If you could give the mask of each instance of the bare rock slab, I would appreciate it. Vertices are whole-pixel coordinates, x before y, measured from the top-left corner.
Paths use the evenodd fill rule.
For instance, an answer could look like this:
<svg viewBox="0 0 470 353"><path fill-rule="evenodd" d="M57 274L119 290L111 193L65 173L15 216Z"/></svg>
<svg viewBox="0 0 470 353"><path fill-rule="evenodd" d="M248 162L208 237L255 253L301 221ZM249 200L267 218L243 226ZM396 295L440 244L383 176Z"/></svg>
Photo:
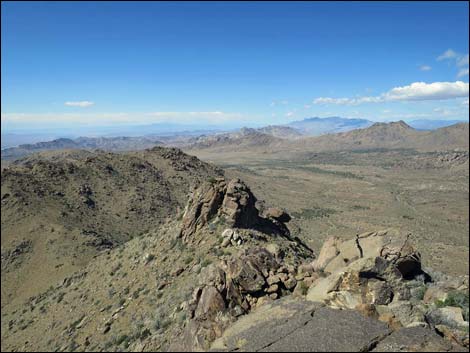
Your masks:
<svg viewBox="0 0 470 353"><path fill-rule="evenodd" d="M294 301L290 299L275 302L251 314L234 324L232 328L227 330L222 338L213 343L213 350L230 351L236 350L243 351L297 351L301 352L314 351L366 351L380 340L391 333L386 324L363 316L356 311L348 310L337 310L322 306L321 304L304 301Z"/></svg>

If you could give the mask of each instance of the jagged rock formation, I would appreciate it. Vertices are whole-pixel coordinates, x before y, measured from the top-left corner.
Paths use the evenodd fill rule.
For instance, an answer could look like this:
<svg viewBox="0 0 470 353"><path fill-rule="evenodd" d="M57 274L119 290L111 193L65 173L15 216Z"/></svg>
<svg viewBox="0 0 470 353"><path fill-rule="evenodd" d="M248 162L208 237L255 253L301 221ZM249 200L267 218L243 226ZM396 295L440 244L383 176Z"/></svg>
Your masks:
<svg viewBox="0 0 470 353"><path fill-rule="evenodd" d="M256 198L248 187L240 179L233 179L228 182L223 178L218 178L210 182L206 183L201 187L193 191L193 193L183 215L183 225L181 231L181 236L185 242L191 241L191 236L211 221L215 217L221 218L227 226L236 228L253 229L259 229L269 234L280 234L285 236L289 236L289 232L284 223L290 220L289 216L281 210L272 208L264 217L260 216L259 211L256 207Z"/></svg>
<svg viewBox="0 0 470 353"><path fill-rule="evenodd" d="M227 181L222 178L217 178L194 190L183 215L180 237L185 243L190 244L204 241L201 237L201 230L216 223L223 223L227 228L222 233L222 247L240 247L238 253L210 266L200 274L199 286L195 290L191 300L186 304L189 320L184 349L207 348L209 342L220 336L225 328L238 317L249 312L254 308L262 304L293 292L297 283L296 279L297 269L302 263L314 256L313 252L298 240L291 238L288 228L284 223L290 221L290 216L283 210L276 208L269 208L261 215L256 206L256 198L246 184L237 178Z"/></svg>
<svg viewBox="0 0 470 353"><path fill-rule="evenodd" d="M277 258L264 247L255 247L241 251L237 256L233 256L217 265L210 266L201 274L199 287L194 291L192 299L188 304L190 321L186 335L185 349L206 348L208 343L221 335L226 327L240 316L249 312L253 309L292 292L297 284L295 277L296 270L295 265L285 266L281 258Z"/></svg>

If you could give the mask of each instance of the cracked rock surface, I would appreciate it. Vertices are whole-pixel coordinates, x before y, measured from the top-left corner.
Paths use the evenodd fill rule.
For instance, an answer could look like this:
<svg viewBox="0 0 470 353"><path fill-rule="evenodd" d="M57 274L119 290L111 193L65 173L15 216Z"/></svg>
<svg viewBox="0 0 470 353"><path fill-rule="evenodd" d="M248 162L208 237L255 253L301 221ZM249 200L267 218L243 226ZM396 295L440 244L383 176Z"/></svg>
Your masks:
<svg viewBox="0 0 470 353"><path fill-rule="evenodd" d="M322 351L364 352L376 351L457 351L448 341L431 331L420 327L406 328L397 331L393 331L385 324L377 320L366 317L353 310L338 310L330 308L320 303L285 298L264 306L256 311L242 318L226 331L222 337L213 343L210 351L253 351L260 352L289 351L293 352Z"/></svg>

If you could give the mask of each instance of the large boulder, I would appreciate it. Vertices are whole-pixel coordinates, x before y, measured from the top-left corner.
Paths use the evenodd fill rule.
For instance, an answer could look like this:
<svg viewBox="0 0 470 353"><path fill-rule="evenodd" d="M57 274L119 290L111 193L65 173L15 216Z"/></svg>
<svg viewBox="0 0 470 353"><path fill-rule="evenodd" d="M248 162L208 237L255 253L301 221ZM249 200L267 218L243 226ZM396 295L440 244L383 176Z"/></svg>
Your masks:
<svg viewBox="0 0 470 353"><path fill-rule="evenodd" d="M285 223L289 222L291 219L290 215L285 211L280 208L274 207L272 207L267 209L264 213L264 217L273 219L274 220Z"/></svg>
<svg viewBox="0 0 470 353"><path fill-rule="evenodd" d="M194 316L196 320L214 320L217 314L225 309L225 304L224 300L222 296L216 288L211 286L206 286L202 291Z"/></svg>
<svg viewBox="0 0 470 353"><path fill-rule="evenodd" d="M242 318L224 332L222 337L214 342L212 346L212 351L279 351L283 352L331 351L363 351L374 344L379 338L384 337L391 332L386 325L378 321L367 318L352 310L336 310L325 307L320 304L306 301L298 301L287 298L261 307L254 312Z"/></svg>
<svg viewBox="0 0 470 353"><path fill-rule="evenodd" d="M313 263L313 267L318 271L323 271L326 276L321 278L312 284L306 298L313 301L322 301L334 307L353 309L361 305L387 305L395 298L403 297L408 289L405 282L413 279L423 273L419 254L410 243L408 236L402 236L395 232L385 231L360 234L355 239L344 241L334 237L327 240L320 252L319 256Z"/></svg>

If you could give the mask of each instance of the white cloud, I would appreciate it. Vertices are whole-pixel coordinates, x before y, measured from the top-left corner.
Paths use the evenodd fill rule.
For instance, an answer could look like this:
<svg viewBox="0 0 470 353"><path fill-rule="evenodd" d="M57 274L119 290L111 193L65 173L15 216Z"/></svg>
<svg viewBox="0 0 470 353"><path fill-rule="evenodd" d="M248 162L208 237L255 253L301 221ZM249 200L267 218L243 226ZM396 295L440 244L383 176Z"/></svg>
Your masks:
<svg viewBox="0 0 470 353"><path fill-rule="evenodd" d="M467 54L459 58L457 62L457 66L461 67L464 66L469 66L469 54Z"/></svg>
<svg viewBox="0 0 470 353"><path fill-rule="evenodd" d="M439 61L456 58L459 55L456 52L451 49L449 49L447 50L436 59Z"/></svg>
<svg viewBox="0 0 470 353"><path fill-rule="evenodd" d="M469 104L469 99L468 98L462 102L462 105L467 106L468 108Z"/></svg>
<svg viewBox="0 0 470 353"><path fill-rule="evenodd" d="M457 81L455 82L435 82L433 83L417 82L412 83L406 86L392 88L391 90L378 96L372 96L349 98L340 98L322 97L316 98L312 103L317 104L354 105L366 103L378 103L388 101L413 101L436 100L442 100L469 96L469 84L461 81Z"/></svg>
<svg viewBox="0 0 470 353"><path fill-rule="evenodd" d="M307 104L305 105L304 106L305 109L310 109L311 107L311 105L309 104Z"/></svg>
<svg viewBox="0 0 470 353"><path fill-rule="evenodd" d="M423 71L429 71L433 68L431 66L427 65L422 65L421 67L420 65L420 70Z"/></svg>
<svg viewBox="0 0 470 353"><path fill-rule="evenodd" d="M468 96L469 92L469 84L461 81L454 82L434 82L429 84L424 82L416 82L407 86L399 87L395 87L384 95L386 100L406 100L410 101L433 100L442 100Z"/></svg>
<svg viewBox="0 0 470 353"><path fill-rule="evenodd" d="M468 67L466 68L460 69L457 75L457 77L460 77L458 78L469 75L469 69Z"/></svg>
<svg viewBox="0 0 470 353"><path fill-rule="evenodd" d="M288 112L286 115L286 117L290 117L294 115L294 112Z"/></svg>
<svg viewBox="0 0 470 353"><path fill-rule="evenodd" d="M65 106L82 107L88 107L93 105L96 103L89 101L68 101L64 103Z"/></svg>

